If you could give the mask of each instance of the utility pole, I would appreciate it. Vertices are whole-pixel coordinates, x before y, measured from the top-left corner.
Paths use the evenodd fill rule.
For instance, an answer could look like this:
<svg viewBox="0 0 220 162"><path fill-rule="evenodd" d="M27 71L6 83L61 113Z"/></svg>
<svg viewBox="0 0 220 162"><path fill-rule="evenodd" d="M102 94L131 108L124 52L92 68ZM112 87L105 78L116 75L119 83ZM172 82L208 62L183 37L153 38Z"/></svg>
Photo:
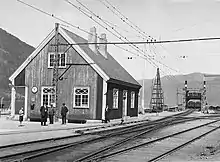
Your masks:
<svg viewBox="0 0 220 162"><path fill-rule="evenodd" d="M146 65L146 61L144 58L144 66L143 79L143 85L142 89L143 87L142 94L142 110L144 114L144 107L145 109L144 104L145 99L144 101L145 97L145 79ZM146 44L144 44L144 52L146 55ZM144 38L143 37L143 39L144 39Z"/></svg>
<svg viewBox="0 0 220 162"><path fill-rule="evenodd" d="M187 101L188 103L187 97L188 93L187 95L188 88L187 90L187 80L185 80L184 89L185 92L184 97L184 106L186 110L188 108L188 104Z"/></svg>
<svg viewBox="0 0 220 162"><path fill-rule="evenodd" d="M59 50L59 38L58 33L59 25L57 22L55 25L55 44L54 48L55 56L53 66L54 66L53 69L53 75L52 86L53 86L55 90L52 92L54 93L52 98L53 102L54 104L55 102L55 110L56 108L55 115L55 121L58 121L58 74L59 76L58 72L59 58L58 54Z"/></svg>

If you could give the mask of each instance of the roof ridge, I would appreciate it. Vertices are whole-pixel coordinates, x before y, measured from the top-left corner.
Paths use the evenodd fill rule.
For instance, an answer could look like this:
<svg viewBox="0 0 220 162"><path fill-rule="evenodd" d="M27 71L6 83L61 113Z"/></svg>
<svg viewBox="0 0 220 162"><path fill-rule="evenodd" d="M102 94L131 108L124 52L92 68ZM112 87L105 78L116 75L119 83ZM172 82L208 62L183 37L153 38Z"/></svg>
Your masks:
<svg viewBox="0 0 220 162"><path fill-rule="evenodd" d="M99 67L107 74L108 74L111 79L117 80L132 84L137 86L141 86L138 82L120 63L107 51L107 55L108 55L107 59L97 50L98 53L95 53L90 49L88 45L79 45L79 46ZM84 43L89 41L84 38L65 28L61 27L71 39L73 39L74 42L79 43Z"/></svg>

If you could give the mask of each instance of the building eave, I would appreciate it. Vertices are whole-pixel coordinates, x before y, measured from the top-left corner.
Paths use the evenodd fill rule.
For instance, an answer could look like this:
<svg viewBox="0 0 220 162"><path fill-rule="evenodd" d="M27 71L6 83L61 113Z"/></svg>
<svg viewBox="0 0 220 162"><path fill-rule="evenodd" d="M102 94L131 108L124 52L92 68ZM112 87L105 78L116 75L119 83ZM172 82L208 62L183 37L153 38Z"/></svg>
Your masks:
<svg viewBox="0 0 220 162"><path fill-rule="evenodd" d="M122 81L110 78L107 82L108 83L112 83L126 86L137 89L140 89L142 86L139 84L135 84Z"/></svg>
<svg viewBox="0 0 220 162"><path fill-rule="evenodd" d="M13 81L19 74L37 55L48 43L55 35L55 30L52 30L51 32L40 44L28 57L18 68L9 78L9 79L12 83ZM74 48L93 68L105 81L108 81L109 79L109 77L96 63L82 50L79 45L75 45ZM68 43L72 44L76 44L66 33L62 28L58 28L58 33L66 39Z"/></svg>
<svg viewBox="0 0 220 162"><path fill-rule="evenodd" d="M27 58L18 68L9 78L10 81L12 82L19 74L36 56L48 43L53 37L55 34L55 30L52 30L50 33L39 45Z"/></svg>

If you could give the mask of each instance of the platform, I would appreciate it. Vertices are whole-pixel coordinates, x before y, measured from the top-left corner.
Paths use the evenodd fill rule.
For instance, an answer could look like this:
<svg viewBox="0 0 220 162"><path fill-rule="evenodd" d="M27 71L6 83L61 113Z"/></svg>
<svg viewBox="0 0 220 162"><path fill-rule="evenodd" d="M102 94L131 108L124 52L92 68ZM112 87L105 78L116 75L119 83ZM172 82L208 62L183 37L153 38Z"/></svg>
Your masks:
<svg viewBox="0 0 220 162"><path fill-rule="evenodd" d="M6 145L31 141L40 140L59 137L70 136L79 135L75 132L78 130L89 129L93 128L92 129L96 128L96 129L119 125L121 123L121 119L112 120L108 123L94 122L90 121L84 124L67 123L66 125L62 125L60 121L53 124L48 124L48 126L41 126L41 122L34 122L24 121L22 125L23 126L19 126L19 121L10 120L5 118L6 117L1 116L0 121L0 147ZM173 115L181 112L162 112L158 114L152 113L141 115L137 117L126 117L124 123L127 124L143 120L148 120L150 121L155 120L171 115Z"/></svg>

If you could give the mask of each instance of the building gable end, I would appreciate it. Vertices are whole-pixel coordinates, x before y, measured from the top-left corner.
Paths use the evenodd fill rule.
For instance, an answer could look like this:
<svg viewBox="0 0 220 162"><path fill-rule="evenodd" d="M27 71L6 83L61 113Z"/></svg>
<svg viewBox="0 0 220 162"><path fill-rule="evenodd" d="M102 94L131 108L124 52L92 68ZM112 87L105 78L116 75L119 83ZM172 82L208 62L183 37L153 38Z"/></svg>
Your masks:
<svg viewBox="0 0 220 162"><path fill-rule="evenodd" d="M55 30L52 30L50 33L40 44L27 58L18 68L9 78L9 79L12 83L13 81L19 74L36 56L50 41L54 36L55 34Z"/></svg>
<svg viewBox="0 0 220 162"><path fill-rule="evenodd" d="M41 43L31 54L19 67L9 78L9 79L12 83L13 81L22 70L33 60L36 56L49 42L54 36L55 34L55 30L52 30L51 32ZM91 67L106 81L110 79L108 75L90 58L78 45L75 45L74 48L90 65L91 63ZM59 34L65 38L68 43L72 44L76 44L66 33L62 28L59 28Z"/></svg>

